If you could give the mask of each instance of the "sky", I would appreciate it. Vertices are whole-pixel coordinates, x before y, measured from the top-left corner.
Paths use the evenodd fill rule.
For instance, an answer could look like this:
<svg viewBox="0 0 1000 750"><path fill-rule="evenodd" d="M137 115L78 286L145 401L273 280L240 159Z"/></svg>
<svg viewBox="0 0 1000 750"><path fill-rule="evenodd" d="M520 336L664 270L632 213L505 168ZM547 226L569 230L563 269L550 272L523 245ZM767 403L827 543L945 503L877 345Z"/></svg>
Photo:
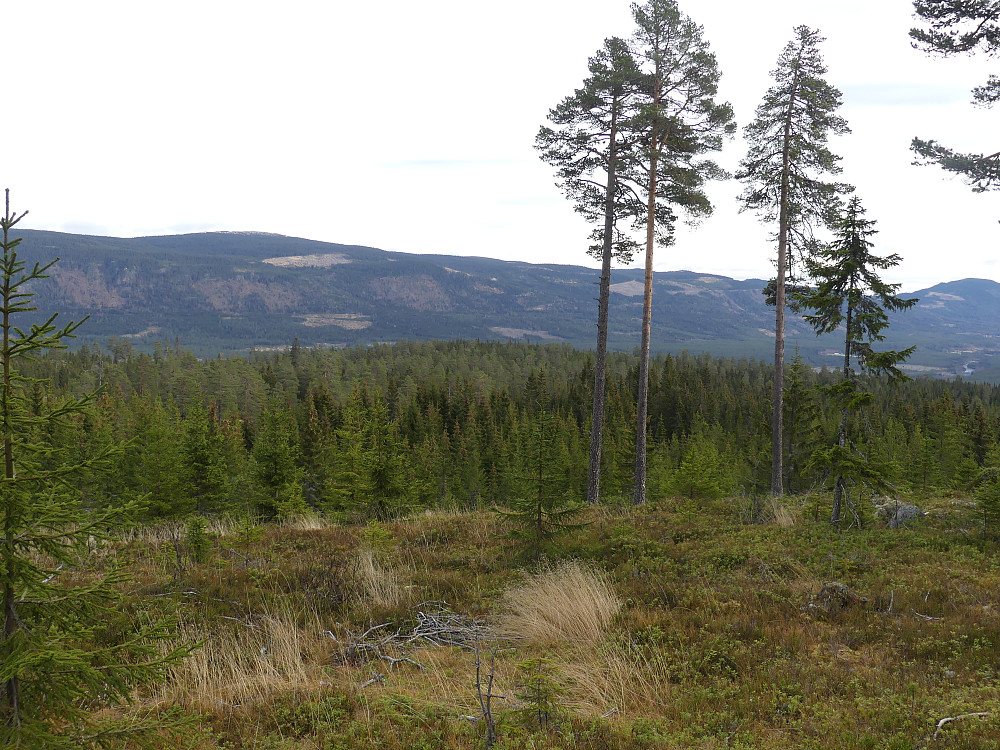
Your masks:
<svg viewBox="0 0 1000 750"><path fill-rule="evenodd" d="M589 58L609 36L630 36L633 27L628 0L507 0L504 4L459 0L187 1L38 0L5 6L3 125L0 187L10 187L13 210L30 210L23 227L124 237L220 230L265 232L407 252L483 256L532 262L594 265L586 254L590 228L574 211L532 146L548 111L583 83ZM911 137L933 138L961 151L995 152L1000 111L974 107L969 92L999 67L996 58L932 58L911 48L907 32L914 23L909 0L679 0L680 8L702 26L723 71L719 98L732 102L740 129L753 118L781 50L799 23L819 29L827 38L822 47L829 82L841 89L851 133L830 143L871 218L878 222L877 251L899 253L904 261L885 275L908 292L961 277L1000 279L1000 193L977 194L936 167L912 167ZM710 186L716 213L696 227L681 227L673 247L655 250L655 268L761 278L773 276L773 228L738 210L739 183L730 180ZM739 134L716 159L734 171L745 149Z"/></svg>

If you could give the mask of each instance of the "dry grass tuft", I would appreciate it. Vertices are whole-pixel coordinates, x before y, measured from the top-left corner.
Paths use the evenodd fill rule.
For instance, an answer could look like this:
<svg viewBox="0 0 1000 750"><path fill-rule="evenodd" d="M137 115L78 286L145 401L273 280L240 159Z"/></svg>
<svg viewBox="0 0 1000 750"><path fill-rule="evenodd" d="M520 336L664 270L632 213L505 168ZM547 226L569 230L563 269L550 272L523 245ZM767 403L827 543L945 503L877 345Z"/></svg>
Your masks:
<svg viewBox="0 0 1000 750"><path fill-rule="evenodd" d="M309 514L292 516L282 521L281 527L285 529L297 531L313 531L326 529L329 525L327 521L318 516Z"/></svg>
<svg viewBox="0 0 1000 750"><path fill-rule="evenodd" d="M291 612L275 616L270 615L248 622L207 632L197 627L188 628L181 634L185 639L203 640L204 644L174 669L153 698L154 702L170 705L180 704L202 711L212 711L221 708L259 705L281 692L310 686L317 678L310 665L318 662L319 658L307 659L310 652L318 653L324 645L321 625L315 621L305 630L298 627Z"/></svg>
<svg viewBox="0 0 1000 750"><path fill-rule="evenodd" d="M771 496L769 500L772 516L775 524L782 528L790 528L797 525L801 516L800 509L796 509L790 508L778 498Z"/></svg>
<svg viewBox="0 0 1000 750"><path fill-rule="evenodd" d="M363 604L379 609L391 609L399 605L404 599L406 592L399 575L396 571L379 560L370 548L361 548L356 563L356 570L359 596Z"/></svg>
<svg viewBox="0 0 1000 750"><path fill-rule="evenodd" d="M661 653L645 653L626 644L617 642L605 644L584 654L564 666L561 671L573 685L572 695L578 708L586 713L603 714L613 709L624 715L662 715L673 699L671 685L677 678L666 656Z"/></svg>
<svg viewBox="0 0 1000 750"><path fill-rule="evenodd" d="M503 629L510 635L538 643L566 641L582 644L592 644L600 640L606 628L621 608L621 602L606 579L602 574L578 561L567 561L528 575L525 582L508 590L504 595Z"/></svg>

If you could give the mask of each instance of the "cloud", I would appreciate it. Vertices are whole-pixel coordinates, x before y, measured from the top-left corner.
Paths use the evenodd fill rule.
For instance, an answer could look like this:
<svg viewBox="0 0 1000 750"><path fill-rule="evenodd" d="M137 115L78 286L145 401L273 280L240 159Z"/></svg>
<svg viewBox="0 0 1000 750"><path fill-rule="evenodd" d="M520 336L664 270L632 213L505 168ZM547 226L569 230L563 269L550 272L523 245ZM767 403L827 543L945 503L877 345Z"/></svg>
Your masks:
<svg viewBox="0 0 1000 750"><path fill-rule="evenodd" d="M509 165L513 162L506 160L475 160L453 159L415 159L380 163L380 166L386 168L413 169L449 169L472 168Z"/></svg>
<svg viewBox="0 0 1000 750"><path fill-rule="evenodd" d="M900 83L859 83L842 86L845 104L849 106L928 106L952 104L969 100L971 96L967 88L953 86Z"/></svg>

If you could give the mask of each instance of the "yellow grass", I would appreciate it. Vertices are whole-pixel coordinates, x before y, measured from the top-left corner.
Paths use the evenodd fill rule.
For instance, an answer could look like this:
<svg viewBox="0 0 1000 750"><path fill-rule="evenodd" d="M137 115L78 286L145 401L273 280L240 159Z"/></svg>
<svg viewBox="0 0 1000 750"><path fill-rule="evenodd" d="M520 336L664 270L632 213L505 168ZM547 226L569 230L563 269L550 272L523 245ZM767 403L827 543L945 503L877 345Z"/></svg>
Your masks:
<svg viewBox="0 0 1000 750"><path fill-rule="evenodd" d="M280 526L285 529L299 531L313 531L325 529L329 526L329 523L321 517L314 515L307 514L293 516L283 520Z"/></svg>
<svg viewBox="0 0 1000 750"><path fill-rule="evenodd" d="M261 704L279 692L311 686L318 680L318 658L326 649L323 632L319 622L312 623L304 630L297 627L294 616L287 612L281 614L264 616L248 622L229 621L228 626L209 631L197 626L183 629L182 636L189 640L203 640L205 644L175 668L153 698L154 702L171 705L178 704L204 711Z"/></svg>
<svg viewBox="0 0 1000 750"><path fill-rule="evenodd" d="M536 643L567 641L580 644L594 643L601 639L607 627L621 608L621 602L604 576L594 569L578 561L566 561L527 576L523 583L508 590L503 597L503 628L506 633Z"/></svg>
<svg viewBox="0 0 1000 750"><path fill-rule="evenodd" d="M373 551L369 548L362 548L359 552L356 564L356 569L359 594L362 603L378 609L390 609L400 604L403 600L406 592L400 580L399 574L387 564L377 559Z"/></svg>
<svg viewBox="0 0 1000 750"><path fill-rule="evenodd" d="M647 654L622 642L605 644L586 652L563 666L560 671L572 685L571 694L578 709L586 713L601 715L613 710L623 715L660 715L671 702L671 678L668 661L663 653Z"/></svg>
<svg viewBox="0 0 1000 750"><path fill-rule="evenodd" d="M798 524L800 514L800 509L793 509L782 503L780 499L772 496L769 499L773 519L776 525L783 528L790 528Z"/></svg>

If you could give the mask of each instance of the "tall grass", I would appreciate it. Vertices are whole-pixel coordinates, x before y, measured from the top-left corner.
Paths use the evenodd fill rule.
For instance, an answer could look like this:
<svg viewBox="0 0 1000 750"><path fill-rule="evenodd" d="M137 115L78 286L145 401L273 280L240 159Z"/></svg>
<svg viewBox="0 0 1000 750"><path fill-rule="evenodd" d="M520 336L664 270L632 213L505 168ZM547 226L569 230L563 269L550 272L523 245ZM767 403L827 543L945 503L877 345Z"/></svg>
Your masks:
<svg viewBox="0 0 1000 750"><path fill-rule="evenodd" d="M355 568L360 602L368 607L381 610L392 609L403 602L406 592L398 573L387 564L379 560L371 548L363 548L359 551Z"/></svg>
<svg viewBox="0 0 1000 750"><path fill-rule="evenodd" d="M578 561L566 561L527 575L525 582L506 591L503 598L503 628L506 633L536 643L548 643L567 641L582 644L591 644L601 639L607 627L621 608L621 602L604 576L594 569Z"/></svg>
<svg viewBox="0 0 1000 750"><path fill-rule="evenodd" d="M182 628L182 638L202 641L204 645L174 669L152 698L154 702L169 705L181 705L201 711L214 711L220 708L250 706L262 704L278 693L314 684L318 679L317 666L326 650L322 628L317 620L304 629L297 627L296 618L290 611L274 615L267 615L245 623L233 621L230 626L208 630L201 626Z"/></svg>

